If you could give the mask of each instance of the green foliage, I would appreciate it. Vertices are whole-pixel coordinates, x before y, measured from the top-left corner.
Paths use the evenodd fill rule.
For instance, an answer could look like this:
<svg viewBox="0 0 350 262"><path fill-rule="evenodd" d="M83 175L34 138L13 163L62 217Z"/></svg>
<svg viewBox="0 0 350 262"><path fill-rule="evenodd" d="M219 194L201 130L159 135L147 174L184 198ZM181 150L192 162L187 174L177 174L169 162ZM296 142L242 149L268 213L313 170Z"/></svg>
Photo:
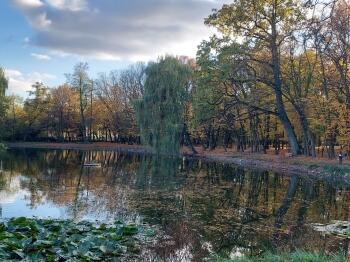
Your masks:
<svg viewBox="0 0 350 262"><path fill-rule="evenodd" d="M25 100L23 108L26 113L25 123L24 138L25 139L31 138L39 135L40 131L40 127L42 127L43 123L47 122L48 117L47 113L49 106L49 90L47 86L40 82L36 82L36 83L32 85L33 91L29 91L29 97Z"/></svg>
<svg viewBox="0 0 350 262"><path fill-rule="evenodd" d="M211 55L211 42L203 41L199 47L197 54L197 63L200 68L196 73L196 88L192 99L194 115L193 122L194 126L196 127L202 123L207 122L214 118L218 113L218 108L214 102L220 99L220 94L217 89L219 88L220 84L220 78L216 72L220 70L214 70L217 68L218 64L217 60Z"/></svg>
<svg viewBox="0 0 350 262"><path fill-rule="evenodd" d="M0 143L0 153L1 153L7 150L7 148L4 144Z"/></svg>
<svg viewBox="0 0 350 262"><path fill-rule="evenodd" d="M8 79L6 78L4 70L0 67L0 122L2 121L6 111L7 105L8 104L7 101L5 94L6 90L8 87ZM0 132L0 140L2 136L2 135Z"/></svg>
<svg viewBox="0 0 350 262"><path fill-rule="evenodd" d="M5 71L0 66L0 97L4 97L5 96L5 92L8 87L8 80L5 75Z"/></svg>
<svg viewBox="0 0 350 262"><path fill-rule="evenodd" d="M134 225L126 225L118 221L112 224L108 224L94 225L93 223L86 221L75 223L69 220L54 220L30 219L23 217L17 217L0 223L0 261L8 260L15 261L19 260L32 261L119 261L118 258L132 257L136 257L140 250L141 238L145 239L148 235L147 230L141 227Z"/></svg>
<svg viewBox="0 0 350 262"><path fill-rule="evenodd" d="M326 165L325 164L324 169L325 172L337 175L342 175L342 176L346 175L350 175L350 166L346 165Z"/></svg>
<svg viewBox="0 0 350 262"><path fill-rule="evenodd" d="M197 63L200 69L196 73L196 87L193 96L194 123L198 125L202 123L206 123L215 118L222 120L221 122L227 121L229 115L237 114L233 109L241 108L239 105L243 99L245 104L252 104L259 106L258 102L264 102L261 98L257 99L259 94L253 93L251 86L247 85L242 88L235 86L232 82L236 73L239 72L239 80L243 82L246 78L250 78L246 68L247 61L243 61L247 47L225 38L220 39L214 36L210 41L203 41L199 47L197 54Z"/></svg>
<svg viewBox="0 0 350 262"><path fill-rule="evenodd" d="M188 90L192 73L190 67L182 63L178 59L171 57L165 57L154 63L149 64L146 70L146 76L144 96L141 100L136 101L135 105L137 121L140 129L141 138L143 143L151 146L158 154L178 154L180 143L180 137L183 126L184 111L187 100L187 90Z"/></svg>
<svg viewBox="0 0 350 262"><path fill-rule="evenodd" d="M5 153L7 149L6 145L5 145L1 143L0 144L0 156L1 156Z"/></svg>
<svg viewBox="0 0 350 262"><path fill-rule="evenodd" d="M239 37L246 37L248 40L257 39L264 41L270 41L269 37L274 33L270 30L274 23L278 24L279 32L277 33L281 35L280 41L284 37L283 34L288 35L303 21L305 12L301 0L280 0L276 1L266 0L253 0L249 1L243 0L237 0L230 4L226 4L220 9L213 12L205 21L206 24L216 27L223 33L227 35L233 35Z"/></svg>

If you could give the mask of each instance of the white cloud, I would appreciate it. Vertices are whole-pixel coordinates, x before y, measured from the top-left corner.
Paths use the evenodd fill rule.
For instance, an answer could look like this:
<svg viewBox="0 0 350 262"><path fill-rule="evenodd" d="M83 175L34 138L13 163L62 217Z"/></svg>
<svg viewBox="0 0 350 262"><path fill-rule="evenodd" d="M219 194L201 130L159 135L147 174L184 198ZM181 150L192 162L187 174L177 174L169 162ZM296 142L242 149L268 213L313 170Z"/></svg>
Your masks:
<svg viewBox="0 0 350 262"><path fill-rule="evenodd" d="M43 6L44 4L39 0L14 0L14 3L18 6L22 7L23 8L38 8Z"/></svg>
<svg viewBox="0 0 350 262"><path fill-rule="evenodd" d="M22 73L20 71L11 69L6 69L5 72L6 76L10 78L15 77L15 78L17 77L21 77L22 75Z"/></svg>
<svg viewBox="0 0 350 262"><path fill-rule="evenodd" d="M204 25L204 18L208 16L213 8L220 8L223 3L230 2L231 0L137 0L120 1L102 0L97 1L91 0L45 0L45 4L34 13L18 6L36 30L36 34L32 39L30 43L59 53L75 55L104 60L112 60L125 59L134 60L138 58L155 58L160 55L166 54L195 56L197 45L204 39L208 38L212 30ZM72 10L76 12L72 16Z"/></svg>
<svg viewBox="0 0 350 262"><path fill-rule="evenodd" d="M57 50L51 50L49 51L50 55L54 56L61 57L61 58L69 56L70 54L63 51Z"/></svg>
<svg viewBox="0 0 350 262"><path fill-rule="evenodd" d="M39 60L51 60L51 57L48 55L36 53L31 53L31 56Z"/></svg>
<svg viewBox="0 0 350 262"><path fill-rule="evenodd" d="M87 0L46 0L48 4L55 8L63 10L67 10L75 12L78 11L87 10L88 5L86 1Z"/></svg>
<svg viewBox="0 0 350 262"><path fill-rule="evenodd" d="M5 69L5 73L9 80L9 88L6 92L11 95L13 94L18 95L25 97L28 95L28 91L32 90L32 85L36 82L44 82L55 79L57 77L55 76L50 74L44 73L34 72L26 74L14 69Z"/></svg>

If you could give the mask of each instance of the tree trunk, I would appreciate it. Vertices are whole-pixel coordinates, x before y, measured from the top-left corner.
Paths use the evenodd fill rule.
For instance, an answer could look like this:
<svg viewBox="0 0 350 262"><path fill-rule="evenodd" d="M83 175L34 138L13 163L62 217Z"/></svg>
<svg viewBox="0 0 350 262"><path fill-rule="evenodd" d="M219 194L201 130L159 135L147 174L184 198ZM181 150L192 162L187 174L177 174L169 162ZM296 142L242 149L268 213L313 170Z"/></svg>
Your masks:
<svg viewBox="0 0 350 262"><path fill-rule="evenodd" d="M86 142L86 123L84 113L83 96L83 90L82 84L80 81L80 88L79 92L80 98L79 96L80 102L80 115L81 121L80 126L80 130L82 137L83 142Z"/></svg>
<svg viewBox="0 0 350 262"><path fill-rule="evenodd" d="M187 144L190 148L192 150L193 154L197 154L198 153L195 149L191 140L191 139L190 135L188 131L187 124L185 123L184 122L182 135L184 142L188 143Z"/></svg>
<svg viewBox="0 0 350 262"><path fill-rule="evenodd" d="M295 108L298 115L301 126L302 126L302 130L304 135L304 140L305 148L304 150L307 156L311 155L312 157L316 157L316 153L315 146L316 148L315 142L315 138L310 129L309 123L306 116L303 108L298 107L294 105Z"/></svg>
<svg viewBox="0 0 350 262"><path fill-rule="evenodd" d="M292 125L288 116L286 112L283 100L282 91L282 87L280 67L280 61L278 48L277 44L276 21L272 27L272 33L271 50L273 70L274 84L274 89L278 116L282 124L287 135L288 139L291 149L292 154L295 155L299 154L299 146L297 140L297 138Z"/></svg>

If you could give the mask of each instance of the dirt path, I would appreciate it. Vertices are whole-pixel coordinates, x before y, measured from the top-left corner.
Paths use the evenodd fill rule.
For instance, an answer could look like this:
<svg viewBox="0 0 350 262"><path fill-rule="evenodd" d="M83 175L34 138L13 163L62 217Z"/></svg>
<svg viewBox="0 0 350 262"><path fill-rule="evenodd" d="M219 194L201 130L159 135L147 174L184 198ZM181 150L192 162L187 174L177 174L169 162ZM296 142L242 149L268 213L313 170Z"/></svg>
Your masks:
<svg viewBox="0 0 350 262"><path fill-rule="evenodd" d="M243 153L238 153L234 151L214 150L216 151L204 151L198 148L199 153L196 155L189 154L188 150L182 150L182 155L201 160L226 163L232 163L246 168L262 170L268 170L287 175L301 175L305 177L320 179L325 179L340 182L350 186L350 167L348 160L341 167L336 160L315 159L303 157L296 157L288 158L271 154ZM19 143L7 143L8 148L26 148L49 149L62 149L85 150L111 150L121 152L140 154L151 154L150 150L143 146L137 145L129 145L101 142L82 144L84 143L47 143L25 142Z"/></svg>

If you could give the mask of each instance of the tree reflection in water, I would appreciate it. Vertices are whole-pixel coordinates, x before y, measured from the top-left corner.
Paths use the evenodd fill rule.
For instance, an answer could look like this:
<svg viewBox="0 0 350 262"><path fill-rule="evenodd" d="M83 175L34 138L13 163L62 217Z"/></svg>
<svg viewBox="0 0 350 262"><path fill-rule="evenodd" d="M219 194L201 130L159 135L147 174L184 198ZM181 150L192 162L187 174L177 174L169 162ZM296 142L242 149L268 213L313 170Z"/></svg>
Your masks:
<svg viewBox="0 0 350 262"><path fill-rule="evenodd" d="M46 216L42 208L60 208L62 217L77 219L99 219L103 220L120 219L127 221L145 222L158 226L163 232L155 246L146 248L143 257L172 261L200 261L212 252L219 253L224 256L238 256L242 254L256 254L265 249L289 250L302 249L335 251L339 249L349 252L349 240L321 235L310 228L310 222L326 223L332 220L349 220L349 211L350 189L327 181L304 179L298 176L288 177L265 171L246 170L233 165L210 163L195 160L131 155L111 151L37 150L14 150L1 157L3 164L0 187L1 202L4 217L10 206L14 207L19 204L20 198L8 203L4 199L15 192L25 192L24 199L27 207L20 211L20 215L35 214L39 216ZM102 168L85 168L82 163L94 161L101 163ZM19 181L18 186L14 187L14 181Z"/></svg>

